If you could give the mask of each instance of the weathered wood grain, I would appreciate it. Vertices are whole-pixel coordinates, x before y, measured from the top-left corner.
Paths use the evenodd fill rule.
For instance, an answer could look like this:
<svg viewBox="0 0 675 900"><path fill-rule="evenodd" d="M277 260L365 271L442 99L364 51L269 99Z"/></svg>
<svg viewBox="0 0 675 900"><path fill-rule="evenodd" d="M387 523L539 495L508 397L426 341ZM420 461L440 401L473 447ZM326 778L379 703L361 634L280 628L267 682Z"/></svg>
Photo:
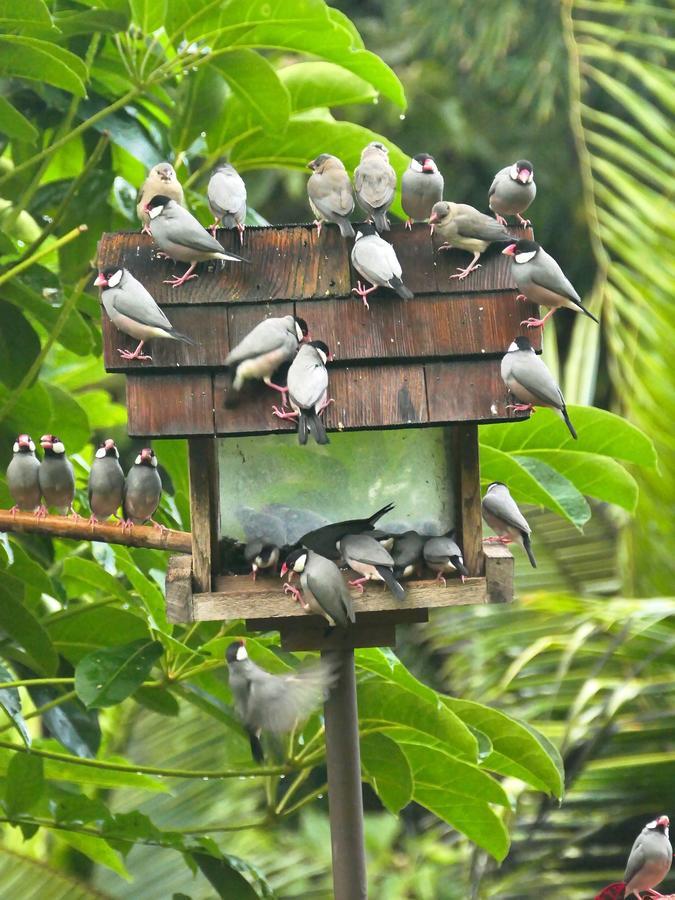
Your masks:
<svg viewBox="0 0 675 900"><path fill-rule="evenodd" d="M506 546L495 544L484 544L483 549L488 600L489 603L497 603L512 602L514 594L514 571L515 559Z"/></svg>
<svg viewBox="0 0 675 900"><path fill-rule="evenodd" d="M213 389L212 379L209 371L159 374L130 374L127 378L128 434L133 437L156 437L210 435L214 434Z"/></svg>
<svg viewBox="0 0 675 900"><path fill-rule="evenodd" d="M346 368L331 368L329 375L329 396L335 398L335 403L330 405L324 414L327 428L337 430L386 426L396 426L428 423L428 417L423 370L420 365L378 367L357 366Z"/></svg>
<svg viewBox="0 0 675 900"><path fill-rule="evenodd" d="M227 372L215 374L213 385L215 430L218 435L223 436L245 434L262 434L270 432L287 433L298 430L292 421L278 419L272 412L272 407L280 404L282 395L260 382L247 382L238 395L231 390L231 378ZM280 381L285 382L285 373ZM235 406L227 405L236 402Z"/></svg>
<svg viewBox="0 0 675 900"><path fill-rule="evenodd" d="M445 423L456 421L493 422L523 420L529 417L529 413L515 412L506 408L512 401L500 374L500 359L486 359L482 360L456 361L425 364L426 387L430 422Z"/></svg>
<svg viewBox="0 0 675 900"><path fill-rule="evenodd" d="M288 651L331 650L341 650L371 647L396 646L396 627L394 623L378 623L358 624L346 630L335 629L327 633L324 620L323 624L315 617L307 617L306 623L286 620L279 626L280 642L283 649Z"/></svg>
<svg viewBox="0 0 675 900"><path fill-rule="evenodd" d="M213 577L217 576L218 556L219 503L218 472L218 458L215 437L193 437L188 440L188 451L192 548L192 570L195 590L203 592L211 589Z"/></svg>
<svg viewBox="0 0 675 900"><path fill-rule="evenodd" d="M472 253L456 249L439 251L438 248L445 242L437 229L433 236L434 253L437 290L442 293L461 293L495 291L515 291L515 283L511 274L511 259L501 254L507 243L495 243L490 246L480 259L480 267L464 279L450 277L457 273L457 268L464 268L471 262ZM509 225L508 230L513 236L515 240L532 237L532 229Z"/></svg>
<svg viewBox="0 0 675 900"><path fill-rule="evenodd" d="M193 595L192 580L192 557L188 555L169 557L168 566L165 584L167 617L170 622L177 623L193 622L192 599Z"/></svg>
<svg viewBox="0 0 675 900"><path fill-rule="evenodd" d="M470 575L475 576L482 574L483 568L479 454L478 447L478 429L476 424L458 424L449 427L446 432L448 448L449 476L455 478L455 493L457 508L456 530L458 542L463 551L465 565Z"/></svg>

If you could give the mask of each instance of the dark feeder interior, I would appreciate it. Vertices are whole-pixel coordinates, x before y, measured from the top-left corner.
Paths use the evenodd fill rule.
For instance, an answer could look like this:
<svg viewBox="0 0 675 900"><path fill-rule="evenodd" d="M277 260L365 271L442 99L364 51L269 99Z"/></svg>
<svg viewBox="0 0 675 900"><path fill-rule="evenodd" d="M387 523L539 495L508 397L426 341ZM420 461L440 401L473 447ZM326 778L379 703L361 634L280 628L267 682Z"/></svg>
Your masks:
<svg viewBox="0 0 675 900"><path fill-rule="evenodd" d="M482 545L477 424L526 418L508 408L511 399L499 373L501 357L515 335L527 333L519 322L538 311L534 305L517 301L508 260L494 248L483 257L481 267L465 281L449 278L466 259L462 251L435 252L440 240L431 236L427 226L416 225L411 232L396 224L389 234L415 298L407 303L386 289L371 294L369 312L350 290L358 279L348 260L352 242L342 239L337 228L295 225L246 228L242 253L251 263L200 266L200 277L174 290L162 281L175 271L172 262L157 259L151 238L133 233L105 234L99 246L99 267L126 266L149 290L177 328L197 341L194 346L159 340L150 346L153 361L122 360L116 350L136 346L102 315L105 369L126 374L129 435L144 438L182 437L188 440L190 469L192 556L171 558L167 578L167 610L174 622L244 619L251 630L279 630L282 646L292 649L393 645L397 623L427 620L429 608L511 600L513 588L513 557L503 546ZM306 615L282 590L278 575L262 574L254 582L243 554L244 543L255 536L291 546L305 532L327 522L367 516L391 501L396 508L378 523L382 530L415 528L425 534L442 534L454 527L470 575L465 584L452 577L443 588L427 570L423 579L406 581L407 597L401 604L375 583L355 598L356 625L324 637L325 620ZM276 419L270 411L278 396L261 384L247 385L236 407L225 404L229 378L223 363L228 351L264 317L297 314L308 322L313 337L326 341L336 358L329 366L329 395L336 400L324 413L331 444L299 446L293 424ZM216 235L225 248L239 252L239 235L221 230ZM530 236L529 230L513 228L514 238ZM529 334L537 350L540 338Z"/></svg>

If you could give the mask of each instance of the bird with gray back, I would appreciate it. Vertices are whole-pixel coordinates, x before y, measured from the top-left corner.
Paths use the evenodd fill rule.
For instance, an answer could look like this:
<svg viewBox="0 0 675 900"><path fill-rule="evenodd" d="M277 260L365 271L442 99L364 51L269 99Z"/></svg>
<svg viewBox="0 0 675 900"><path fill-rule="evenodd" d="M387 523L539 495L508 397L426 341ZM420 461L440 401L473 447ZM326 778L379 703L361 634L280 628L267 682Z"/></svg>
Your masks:
<svg viewBox="0 0 675 900"><path fill-rule="evenodd" d="M189 267L183 276L173 276L164 282L176 288L198 275L192 273L198 263L211 260L245 262L249 261L230 251L225 251L221 244L199 222L192 214L165 195L151 197L146 206L150 219L150 227L153 238L162 253L179 262L189 263Z"/></svg>
<svg viewBox="0 0 675 900"><path fill-rule="evenodd" d="M463 279L480 266L477 261L493 242L513 241L512 237L506 229L489 216L485 215L469 205L442 201L434 205L429 221L433 231L438 231L446 242L437 249L442 250L456 248L464 250L473 254L473 259L467 267L458 269L450 278Z"/></svg>
<svg viewBox="0 0 675 900"><path fill-rule="evenodd" d="M90 471L88 485L88 497L91 514L90 520L92 524L101 519L106 519L117 512L122 503L125 483L125 477L119 461L119 454L114 441L110 439L106 439L97 450Z"/></svg>
<svg viewBox="0 0 675 900"><path fill-rule="evenodd" d="M142 233L150 234L149 224L150 220L146 205L155 195L163 195L176 202L181 206L185 207L184 192L173 167L168 162L163 162L154 166L149 172L137 195L137 214L142 223Z"/></svg>
<svg viewBox="0 0 675 900"><path fill-rule="evenodd" d="M48 507L55 507L62 514L69 511L74 513L72 506L75 493L75 479L72 465L66 456L64 443L56 435L42 435L40 443L45 453L39 469L39 483L44 502L41 512L46 513Z"/></svg>
<svg viewBox="0 0 675 900"><path fill-rule="evenodd" d="M359 280L352 292L361 297L365 307L370 308L366 297L379 287L387 287L393 290L404 300L410 300L415 296L404 284L401 278L402 269L393 246L379 236L373 224L365 223L357 227L356 237L351 253L352 266L373 286L367 289Z"/></svg>
<svg viewBox="0 0 675 900"><path fill-rule="evenodd" d="M237 640L229 645L226 652L229 675L229 684L233 697L235 710L249 737L252 754L255 761L261 764L264 760L264 752L260 739L262 732L270 732L277 735L287 733L303 722L326 697L337 678L335 668L325 660L304 669L278 675L271 674L250 660L243 640Z"/></svg>
<svg viewBox="0 0 675 900"><path fill-rule="evenodd" d="M534 181L533 165L527 160L521 159L512 165L503 168L495 176L489 191L489 207L495 213L497 222L503 225L507 224L505 217L511 215L517 216L519 223L527 228L531 223L520 215L530 206L536 195L536 185Z"/></svg>
<svg viewBox="0 0 675 900"><path fill-rule="evenodd" d="M275 544L263 539L257 539L248 542L245 546L244 551L244 559L251 567L251 572L254 582L259 571L274 570L278 562L280 552L279 547Z"/></svg>
<svg viewBox="0 0 675 900"><path fill-rule="evenodd" d="M376 523L394 508L394 504L390 503L377 510L370 517L342 521L321 526L302 535L298 542L301 545L318 553L327 558L335 560L340 558L339 543L342 538L350 534L361 534L365 532L373 532Z"/></svg>
<svg viewBox="0 0 675 900"><path fill-rule="evenodd" d="M631 850L623 879L625 884L624 895L625 900L631 897L640 898L640 891L650 891L663 881L671 868L673 852L669 839L669 818L665 814L647 824L636 839Z"/></svg>
<svg viewBox="0 0 675 900"><path fill-rule="evenodd" d="M405 590L399 583L393 575L394 561L390 553L370 534L348 534L339 541L339 547L343 562L361 577L349 582L349 584L358 588L363 592L363 584L369 580L382 581L397 600L403 600L405 596Z"/></svg>
<svg viewBox="0 0 675 900"><path fill-rule="evenodd" d="M496 542L506 544L514 542L520 545L525 551L533 568L538 567L531 546L531 528L511 495L507 486L500 482L493 482L488 487L482 501L482 515L484 520L497 536L493 538L485 538L484 542Z"/></svg>
<svg viewBox="0 0 675 900"><path fill-rule="evenodd" d="M330 357L330 350L323 341L311 341L301 346L288 371L287 380L288 396L292 411L287 413L274 405L273 414L282 420L297 419L299 444L303 445L307 443L309 434L313 435L317 444L328 444L329 440L320 415L330 402L327 395L328 389L328 376L326 364Z"/></svg>
<svg viewBox="0 0 675 900"><path fill-rule="evenodd" d="M569 418L562 392L546 365L534 351L528 338L524 337L516 337L501 362L501 376L510 392L518 402L511 407L516 411L530 411L535 406L544 406L552 408L565 423L573 439L577 440L577 434Z"/></svg>
<svg viewBox="0 0 675 900"><path fill-rule="evenodd" d="M555 260L536 241L520 240L506 247L501 253L511 258L511 272L519 292L517 299L529 301L551 308L543 319L529 318L521 323L529 328L542 327L558 308L563 307L583 313L597 323L598 319L582 305L580 297Z"/></svg>
<svg viewBox="0 0 675 900"><path fill-rule="evenodd" d="M423 553L424 559L429 568L437 572L436 581L446 584L445 574L458 572L463 583L469 573L464 563L462 552L457 543L450 535L428 538L424 544Z"/></svg>
<svg viewBox="0 0 675 900"><path fill-rule="evenodd" d="M355 615L351 596L348 588L336 564L323 556L305 548L299 548L290 553L282 566L281 576L288 574L288 582L284 587L285 592L292 593L306 611L326 618L330 626L348 627L349 623L355 623ZM299 574L302 593L289 584L295 572Z"/></svg>
<svg viewBox="0 0 675 900"><path fill-rule="evenodd" d="M118 352L123 360L151 360L152 357L141 352L145 344L154 339L165 339L178 341L192 345L196 343L189 337L175 330L167 317L144 286L125 268L108 268L98 274L93 284L102 288L101 300L108 316L116 328L140 342L133 352L118 348Z"/></svg>
<svg viewBox="0 0 675 900"><path fill-rule="evenodd" d="M391 554L394 561L394 576L398 579L412 577L422 557L423 549L426 538L415 530L409 530L395 536Z"/></svg>
<svg viewBox="0 0 675 900"><path fill-rule="evenodd" d="M379 232L390 230L387 212L394 200L397 182L396 173L389 161L387 148L380 141L373 141L362 150L360 162L354 172L354 185L358 203Z"/></svg>
<svg viewBox="0 0 675 900"><path fill-rule="evenodd" d="M414 221L427 221L434 205L442 199L444 184L444 180L432 156L423 152L413 157L401 180L401 199L403 208L408 217L405 224L407 228L411 228Z"/></svg>
<svg viewBox="0 0 675 900"><path fill-rule="evenodd" d="M40 507L41 495L39 480L40 463L35 454L35 445L30 436L26 434L19 434L13 445L13 455L7 468L6 473L7 486L15 505L11 509L13 516L18 511L35 511Z"/></svg>
<svg viewBox="0 0 675 900"><path fill-rule="evenodd" d="M304 319L290 315L265 319L254 327L230 352L225 359L225 365L229 368L232 379L231 388L228 392L226 401L227 405L234 405L237 400L237 395L247 380L261 380L269 387L281 393L283 405L285 405L288 388L272 382L272 376L283 364L292 360L296 355L300 346L309 337L309 329Z"/></svg>
<svg viewBox="0 0 675 900"><path fill-rule="evenodd" d="M153 521L152 517L159 505L162 491L162 484L160 476L157 470L158 462L153 450L149 448L143 448L136 457L134 463L127 473L122 504L124 521L127 525L142 524L149 520Z"/></svg>
<svg viewBox="0 0 675 900"><path fill-rule="evenodd" d="M215 229L219 226L225 229L238 229L241 243L243 243L244 225L247 209L247 195L245 183L234 167L228 163L216 167L207 185L207 197L209 208L216 220L209 229L215 237Z"/></svg>
<svg viewBox="0 0 675 900"><path fill-rule="evenodd" d="M338 224L342 237L354 237L354 230L349 220L355 206L351 181L341 160L329 154L321 154L306 165L313 171L307 183L307 191L310 206L315 216L315 223L317 227L317 236L320 235L322 224L326 222Z"/></svg>

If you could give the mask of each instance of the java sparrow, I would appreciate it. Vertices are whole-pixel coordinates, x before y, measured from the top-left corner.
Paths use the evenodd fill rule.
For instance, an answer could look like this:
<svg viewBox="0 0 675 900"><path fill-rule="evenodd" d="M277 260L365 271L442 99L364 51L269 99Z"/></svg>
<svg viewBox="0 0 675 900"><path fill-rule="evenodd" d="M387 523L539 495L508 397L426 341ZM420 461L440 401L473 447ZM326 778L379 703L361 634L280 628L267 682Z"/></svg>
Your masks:
<svg viewBox="0 0 675 900"><path fill-rule="evenodd" d="M364 307L370 309L366 297L379 287L389 287L405 300L413 299L414 295L401 281L402 269L392 245L380 237L372 224L366 223L357 226L356 238L351 252L352 265L361 275L371 283L373 287L367 288L358 281L357 287L351 290L363 299Z"/></svg>
<svg viewBox="0 0 675 900"><path fill-rule="evenodd" d="M68 511L73 512L72 507L75 491L75 479L72 465L66 456L64 444L54 435L42 435L40 443L45 453L39 469L39 480L40 490L44 500L44 504L40 509L41 514L45 515L48 507L57 507L61 512Z"/></svg>
<svg viewBox="0 0 675 900"><path fill-rule="evenodd" d="M280 551L278 546L263 540L254 540L247 543L244 549L244 559L251 567L251 573L254 581L255 581L259 570L274 569L278 563Z"/></svg>
<svg viewBox="0 0 675 900"><path fill-rule="evenodd" d="M414 530L409 530L401 534L396 535L391 553L394 561L394 574L397 579L412 577L421 558L426 538Z"/></svg>
<svg viewBox="0 0 675 900"><path fill-rule="evenodd" d="M386 214L394 199L397 182L396 172L389 162L387 148L380 141L373 141L362 150L360 162L354 172L354 184L357 200L367 217L372 220L378 232L389 230L390 225Z"/></svg>
<svg viewBox="0 0 675 900"><path fill-rule="evenodd" d="M532 318L520 323L532 327L542 327L558 308L563 307L583 313L599 324L598 319L582 305L580 297L555 260L536 241L520 240L510 244L501 253L511 257L511 270L519 292L517 299L530 301L551 308L549 312L541 319Z"/></svg>
<svg viewBox="0 0 675 900"><path fill-rule="evenodd" d="M669 839L669 818L665 814L646 824L636 839L630 852L624 876L625 887L624 894L626 900L633 896L640 898L640 892L652 889L664 879L671 868L673 852Z"/></svg>
<svg viewBox="0 0 675 900"><path fill-rule="evenodd" d="M510 391L518 402L512 408L517 411L530 411L534 405L550 407L555 410L567 426L573 438L577 440L577 435L568 415L563 395L546 365L535 353L528 338L518 336L509 347L501 363L501 377Z"/></svg>
<svg viewBox="0 0 675 900"><path fill-rule="evenodd" d="M350 622L356 622L351 595L336 564L323 556L305 548L300 548L291 552L283 564L281 570L281 577L289 573L289 582L294 573L299 573L302 594L288 582L284 587L285 592L292 593L305 610L324 617L332 625L347 628Z"/></svg>
<svg viewBox="0 0 675 900"><path fill-rule="evenodd" d="M374 538L369 534L348 534L339 541L339 547L343 562L361 577L349 582L351 586L357 587L363 592L363 583L372 580L383 581L397 600L403 600L405 596L405 590L396 579L393 574L394 561L390 553Z"/></svg>
<svg viewBox="0 0 675 900"><path fill-rule="evenodd" d="M300 345L308 338L309 330L304 319L290 315L282 317L266 319L256 325L230 352L224 362L234 373L232 388L234 392L239 392L246 380L261 379L269 387L280 392L285 401L287 388L274 384L271 379L273 374L280 366L294 358Z"/></svg>
<svg viewBox="0 0 675 900"><path fill-rule="evenodd" d="M207 185L207 198L209 207L216 220L210 229L213 235L219 224L221 228L229 229L238 228L240 240L243 244L244 224L247 208L247 195L245 183L233 166L228 163L218 166L214 171Z"/></svg>
<svg viewBox="0 0 675 900"><path fill-rule="evenodd" d="M498 537L486 537L483 542L497 542L507 544L513 542L518 543L526 552L533 568L538 567L531 546L531 528L511 495L507 486L500 482L493 482L488 487L482 501L482 515L485 521Z"/></svg>
<svg viewBox="0 0 675 900"><path fill-rule="evenodd" d="M437 581L446 584L445 574L457 571L463 583L469 573L465 566L461 549L451 536L447 535L427 539L424 545L423 552L424 559L429 568L437 572Z"/></svg>
<svg viewBox="0 0 675 900"><path fill-rule="evenodd" d="M489 191L489 207L496 215L496 220L503 225L507 225L505 216L516 215L521 225L530 226L530 222L522 217L521 213L525 211L533 201L536 195L536 185L534 181L533 165L527 160L521 159L512 165L501 169L495 176Z"/></svg>
<svg viewBox="0 0 675 900"><path fill-rule="evenodd" d="M323 222L330 222L338 224L342 237L354 237L354 231L349 219L354 209L354 199L351 181L341 160L334 156L323 153L307 164L313 172L307 183L307 191L310 206L316 218L317 235L320 235Z"/></svg>
<svg viewBox="0 0 675 900"><path fill-rule="evenodd" d="M124 360L152 360L151 356L141 353L145 343L157 338L175 340L192 345L194 341L189 337L175 330L164 313L144 286L126 268L111 268L99 273L93 284L102 288L101 300L108 316L117 329L140 341L134 352L117 348L121 356Z"/></svg>
<svg viewBox="0 0 675 900"><path fill-rule="evenodd" d="M451 278L464 279L480 265L476 262L492 242L513 241L512 235L500 224L490 217L480 212L470 205L441 201L433 206L429 222L433 229L439 232L446 242L438 250L457 248L473 253L473 258L470 264L464 269L459 268Z"/></svg>
<svg viewBox="0 0 675 900"><path fill-rule="evenodd" d="M26 434L20 434L13 445L13 455L7 468L6 474L7 486L15 504L10 511L15 515L18 510L35 511L40 506L41 496L39 481L39 475L40 463L35 455L35 445L30 436Z"/></svg>
<svg viewBox="0 0 675 900"><path fill-rule="evenodd" d="M405 224L406 228L411 228L414 221L419 220L425 221L430 217L433 205L442 200L444 184L444 180L432 156L424 152L413 157L408 168L403 174L401 182L401 197L403 209L409 217Z"/></svg>
<svg viewBox="0 0 675 900"><path fill-rule="evenodd" d="M301 445L306 445L310 432L318 444L328 444L329 440L319 414L333 401L327 398L328 378L326 363L331 357L329 347L323 341L311 341L301 345L288 371L287 378L288 396L292 411L284 411L275 406L273 410L274 415L281 419L298 419L298 440Z"/></svg>
<svg viewBox="0 0 675 900"><path fill-rule="evenodd" d="M199 262L211 260L224 260L242 262L249 262L237 254L224 250L222 246L198 221L192 214L165 195L154 195L146 205L150 220L151 233L161 252L177 261L189 263L189 267L183 276L174 276L164 282L176 287L197 276L193 271Z"/></svg>
<svg viewBox="0 0 675 900"><path fill-rule="evenodd" d="M370 534L376 540L390 553L394 544L395 535L387 531L380 529L374 529Z"/></svg>
<svg viewBox="0 0 675 900"><path fill-rule="evenodd" d="M248 734L253 758L258 763L264 762L264 753L260 740L261 732L267 731L279 734L289 732L318 706L336 680L336 672L323 661L306 669L286 674L276 675L269 673L250 660L243 640L237 640L229 645L226 652L229 674L229 683L232 693L236 712Z"/></svg>
<svg viewBox="0 0 675 900"><path fill-rule="evenodd" d="M161 163L152 167L137 194L137 214L143 225L142 233L150 234L149 224L150 220L146 206L147 202L155 195L163 195L185 207L183 188L177 178L174 168L168 163Z"/></svg>
<svg viewBox="0 0 675 900"><path fill-rule="evenodd" d="M113 439L106 439L97 450L90 471L88 485L88 497L91 514L90 520L92 524L101 519L106 519L115 513L122 504L125 482L125 477L119 461L119 454Z"/></svg>
<svg viewBox="0 0 675 900"><path fill-rule="evenodd" d="M299 544L318 553L324 557L335 560L341 557L338 548L338 543L345 536L351 534L361 534L365 532L372 532L378 520L388 513L394 508L394 504L389 503L378 510L367 518L347 520L322 526L304 534L299 540Z"/></svg>
<svg viewBox="0 0 675 900"><path fill-rule="evenodd" d="M142 524L148 520L153 521L152 517L160 502L162 490L162 483L157 468L158 462L153 450L145 447L136 457L134 463L127 473L122 504L124 520L127 524Z"/></svg>

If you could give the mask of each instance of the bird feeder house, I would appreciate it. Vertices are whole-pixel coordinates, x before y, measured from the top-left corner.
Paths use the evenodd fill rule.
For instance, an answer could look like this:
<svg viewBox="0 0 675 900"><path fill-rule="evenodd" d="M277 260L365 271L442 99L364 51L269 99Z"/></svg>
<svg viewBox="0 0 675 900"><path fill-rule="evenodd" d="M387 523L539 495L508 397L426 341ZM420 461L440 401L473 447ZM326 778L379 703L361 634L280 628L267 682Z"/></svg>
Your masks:
<svg viewBox="0 0 675 900"><path fill-rule="evenodd" d="M159 339L149 345L152 361L122 360L116 348L134 349L135 341L118 332L103 313L105 370L126 375L129 435L141 438L187 438L189 449L192 556L172 558L167 578L167 611L174 622L245 619L250 630L280 630L282 644L289 649L321 649L394 644L396 623L427 620L429 608L508 601L512 598L513 559L505 547L482 546L477 425L526 418L509 409L510 397L500 375L500 360L516 334L526 333L519 323L538 309L517 299L509 262L495 246L482 257L482 267L463 280L451 277L467 258L461 251L443 251L427 226L395 226L384 237L392 242L403 269L403 280L416 296L407 302L386 288L369 295L370 310L351 292L359 277L350 264L351 241L344 240L335 226L290 225L246 228L242 247L237 232L219 231L216 235L225 248L241 254L251 262L199 267L199 277L175 289L163 282L176 271L173 262L158 258L151 237L125 233L104 235L99 247L99 268L126 267L144 284L178 330L192 337L195 346ZM262 495L281 497L288 509L313 503L328 521L364 517L391 500L405 509L405 497L434 490L445 529L454 525L470 576L465 583L450 577L445 587L432 580L406 582L407 597L400 603L372 582L361 597L355 597L356 626L324 636L325 621L306 614L282 590L278 577L231 574L222 563L220 549L246 485L255 482ZM289 314L306 319L313 337L327 342L336 359L329 366L329 396L335 400L324 413L330 445L298 447L293 425L271 415L278 396L260 383L245 388L236 407L226 405L229 377L223 362L229 351L263 318ZM377 496L374 476L348 514L337 514L330 499L343 499L352 478L386 463L388 443L396 442L409 475L392 496L391 481L383 472ZM305 467L320 469L323 491L306 491ZM513 228L514 239L531 234ZM383 432L375 447L372 433ZM530 336L537 350L540 336Z"/></svg>

